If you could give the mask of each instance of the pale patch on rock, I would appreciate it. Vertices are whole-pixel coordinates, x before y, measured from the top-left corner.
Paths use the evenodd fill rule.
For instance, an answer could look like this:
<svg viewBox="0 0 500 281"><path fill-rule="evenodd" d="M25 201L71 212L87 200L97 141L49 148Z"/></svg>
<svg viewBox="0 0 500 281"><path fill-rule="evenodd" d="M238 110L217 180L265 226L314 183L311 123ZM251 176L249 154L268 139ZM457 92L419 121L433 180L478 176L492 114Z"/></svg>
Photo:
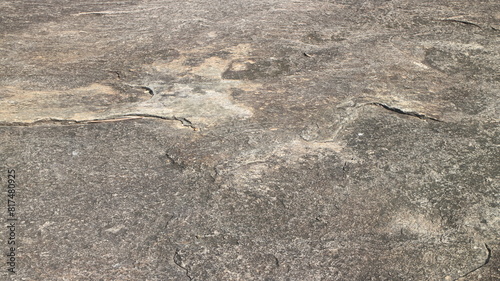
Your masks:
<svg viewBox="0 0 500 281"><path fill-rule="evenodd" d="M114 234L116 234L122 230L123 229L125 229L125 225L121 224L116 226L115 226L107 229L103 231L108 232Z"/></svg>
<svg viewBox="0 0 500 281"><path fill-rule="evenodd" d="M428 69L430 68L426 65L420 62L418 62L414 61L413 64L420 68L424 69Z"/></svg>
<svg viewBox="0 0 500 281"><path fill-rule="evenodd" d="M431 236L438 236L444 233L444 231L441 227L440 223L432 221L431 219L422 214L415 213L408 210L402 211L394 215L391 221L388 226L391 232L406 235Z"/></svg>
<svg viewBox="0 0 500 281"><path fill-rule="evenodd" d="M48 91L27 90L12 86L6 87L0 90L0 123L30 123L42 120L69 120L80 121L107 118L110 107L128 103L132 101L139 102L143 100L149 99L149 95L137 95L137 93L122 93L109 86L98 84L92 84L86 87L76 88L64 91L60 90Z"/></svg>
<svg viewBox="0 0 500 281"><path fill-rule="evenodd" d="M302 161L306 155L317 155L320 159L325 155L336 153L342 158L341 152L343 148L341 144L332 142L324 143L319 143L309 142L298 139L295 139L288 142L266 148L258 148L246 151L234 158L225 161L216 166L217 173L223 178L230 179L229 181L242 188L251 188L255 191L266 193L269 188L265 185L258 185L255 188L255 182L260 182L261 178L267 173L275 171L286 165L293 165Z"/></svg>
<svg viewBox="0 0 500 281"><path fill-rule="evenodd" d="M231 94L235 88L247 92L255 92L261 85L248 81L222 79L222 73L228 69L234 60L241 60L249 55L252 47L248 44L241 44L224 50L229 55L221 56L211 56L202 60L198 65L193 65L187 62L194 56L198 56L209 53L214 50L191 50L182 54L176 59L170 62L160 61L141 67L160 76L165 74L181 79L165 86L150 85L144 81L135 81L126 85L137 89L145 88L149 91L129 93L124 93L110 86L99 84L92 84L86 87L76 88L65 91L56 90L34 91L13 87L4 88L0 94L2 98L0 102L0 123L31 123L43 120L61 120L81 122L87 121L116 119L135 116L154 117L165 119L175 119L182 118L191 122L197 127L203 127L210 126L231 118L250 118L253 114L251 108L237 103L233 100ZM181 78L190 78L185 80Z"/></svg>
<svg viewBox="0 0 500 281"><path fill-rule="evenodd" d="M109 112L114 116L123 115L148 115L177 118L180 117L185 118L196 124L212 125L223 119L235 117L236 118L247 118L252 116L252 111L248 108L235 104L232 100L230 93L231 84L225 86L205 84L200 84L202 92L196 92L194 87L183 85L180 97L170 96L168 94L160 94L147 101L130 105L115 109Z"/></svg>

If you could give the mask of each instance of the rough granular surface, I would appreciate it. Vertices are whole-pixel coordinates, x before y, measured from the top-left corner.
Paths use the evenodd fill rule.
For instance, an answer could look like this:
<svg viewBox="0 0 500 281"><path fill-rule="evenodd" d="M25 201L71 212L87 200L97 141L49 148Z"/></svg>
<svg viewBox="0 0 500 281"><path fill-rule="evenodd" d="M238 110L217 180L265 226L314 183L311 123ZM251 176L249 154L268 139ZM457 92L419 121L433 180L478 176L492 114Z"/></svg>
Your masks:
<svg viewBox="0 0 500 281"><path fill-rule="evenodd" d="M0 4L0 142L1 218L5 223L0 236L1 280L489 280L500 280L500 101L500 3L496 1L321 0L279 1L178 1L156 0L126 1L26 1L4 0Z"/></svg>

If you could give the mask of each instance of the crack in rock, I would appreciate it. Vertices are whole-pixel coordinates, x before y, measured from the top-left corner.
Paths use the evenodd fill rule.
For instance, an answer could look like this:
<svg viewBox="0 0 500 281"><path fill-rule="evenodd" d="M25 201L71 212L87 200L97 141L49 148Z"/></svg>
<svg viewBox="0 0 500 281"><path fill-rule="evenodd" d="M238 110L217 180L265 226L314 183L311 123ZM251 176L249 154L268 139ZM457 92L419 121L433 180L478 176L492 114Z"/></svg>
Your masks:
<svg viewBox="0 0 500 281"><path fill-rule="evenodd" d="M483 28L480 25L469 21L456 19L443 19L440 21L449 22L460 23L462 24L474 26L479 28Z"/></svg>
<svg viewBox="0 0 500 281"><path fill-rule="evenodd" d="M142 89L143 89L147 91L148 91L148 93L152 96L156 95L155 94L155 92L151 87L143 86L138 87Z"/></svg>
<svg viewBox="0 0 500 281"><path fill-rule="evenodd" d="M305 126L298 136L305 141L311 143L321 144L336 143L338 134L344 129L346 125L358 119L360 115L360 109L368 105L374 105L399 114L420 118L419 119L441 122L445 122L437 118L433 117L426 114L411 110L406 110L399 107L393 106L383 102L366 100L361 102L353 100L348 100L336 106L337 110L335 114L329 116L328 122L316 122Z"/></svg>
<svg viewBox="0 0 500 281"><path fill-rule="evenodd" d="M181 122L182 125L186 127L188 127L194 130L194 131L198 131L200 129L194 125L191 121L186 118L182 117L178 117L174 116L170 117L161 116L149 114L128 114L123 116L137 117L154 118L156 118L166 120L173 120Z"/></svg>
<svg viewBox="0 0 500 281"><path fill-rule="evenodd" d="M186 166L178 160L174 156L167 152L165 155L165 156L167 159L169 164L174 167L181 170L186 168Z"/></svg>
<svg viewBox="0 0 500 281"><path fill-rule="evenodd" d="M181 117L175 117L174 115L173 119L181 122L183 126L191 127L191 128L195 129L197 128L193 126L192 122L185 118Z"/></svg>
<svg viewBox="0 0 500 281"><path fill-rule="evenodd" d="M436 118L428 116L424 114L412 111L407 111L396 107L390 106L384 103L377 102L373 102L368 104L379 106L387 110L400 114L416 117L420 119L429 120L440 122L444 122Z"/></svg>
<svg viewBox="0 0 500 281"><path fill-rule="evenodd" d="M174 252L173 260L176 265L185 271L186 276L190 281L193 280L194 280L193 277L190 276L189 271L186 267L182 265L182 258L180 254L179 253L179 249L176 249L175 254Z"/></svg>
<svg viewBox="0 0 500 281"><path fill-rule="evenodd" d="M7 98L0 99L0 124L34 123L40 120L46 121L63 120L62 122L80 123L121 118L125 116L141 116L179 121L185 126L195 130L199 127L209 127L234 118L245 119L253 116L253 107L238 102L232 95L235 90L252 93L258 90L262 84L253 81L224 79L223 75L234 61L245 59L249 56L251 48L250 44L241 44L225 49L230 55L224 58L211 54L212 50L205 48L190 51L181 55L175 60L166 62L161 60L139 66L138 71L143 77L137 80L110 85L106 82L87 85L69 89L44 89L40 90L26 89L21 85L14 84L0 89L0 95ZM207 57L199 64L193 65L188 62L193 55L200 56L204 53ZM176 77L172 79L160 77ZM151 79L158 82L151 83Z"/></svg>
<svg viewBox="0 0 500 281"><path fill-rule="evenodd" d="M188 127L195 131L199 131L201 128L196 127L192 122L187 119L183 117L178 117L174 116L170 117L161 116L149 114L126 114L124 115L102 119L81 120L69 119L47 118L33 121L35 122L0 122L0 126L7 127L19 127L32 126L40 124L54 123L58 123L67 125L80 124L102 123L123 121L140 119L149 118L153 118L170 121L179 121L184 127Z"/></svg>
<svg viewBox="0 0 500 281"><path fill-rule="evenodd" d="M492 251L490 247L485 243L484 245L487 251L487 256L483 264L472 270L463 275L456 279L453 280L456 281L457 281L462 279L486 266L490 261L492 255Z"/></svg>

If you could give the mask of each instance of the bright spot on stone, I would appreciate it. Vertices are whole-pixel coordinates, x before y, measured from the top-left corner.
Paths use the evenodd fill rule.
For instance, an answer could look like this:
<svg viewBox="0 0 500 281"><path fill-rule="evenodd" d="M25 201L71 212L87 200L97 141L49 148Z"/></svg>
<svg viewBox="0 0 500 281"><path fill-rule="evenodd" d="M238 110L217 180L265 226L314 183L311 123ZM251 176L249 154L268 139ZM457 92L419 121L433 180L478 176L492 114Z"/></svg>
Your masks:
<svg viewBox="0 0 500 281"><path fill-rule="evenodd" d="M426 65L422 63L418 62L414 62L412 63L419 67L424 69L428 69L429 67Z"/></svg>

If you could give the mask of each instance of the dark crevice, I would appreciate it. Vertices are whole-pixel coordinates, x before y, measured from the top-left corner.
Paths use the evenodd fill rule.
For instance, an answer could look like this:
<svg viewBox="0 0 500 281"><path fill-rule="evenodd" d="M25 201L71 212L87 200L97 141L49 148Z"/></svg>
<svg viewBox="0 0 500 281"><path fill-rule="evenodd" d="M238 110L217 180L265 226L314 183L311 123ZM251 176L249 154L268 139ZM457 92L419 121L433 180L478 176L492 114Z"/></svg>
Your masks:
<svg viewBox="0 0 500 281"><path fill-rule="evenodd" d="M152 88L145 86L140 86L140 88L145 90L149 92L148 93L152 96L156 95L155 94L154 90Z"/></svg>
<svg viewBox="0 0 500 281"><path fill-rule="evenodd" d="M0 126L5 127L25 127L39 125L47 124L51 124L70 125L80 123L85 123L82 121L76 121L78 120L65 119L47 118L45 119L37 120L33 122L0 122ZM90 121L87 122L90 123Z"/></svg>
<svg viewBox="0 0 500 281"><path fill-rule="evenodd" d="M123 115L104 119L80 120L64 119L48 118L31 122L0 122L0 127L21 127L38 125L45 124L55 124L66 125L83 124L100 123L115 122L146 118L153 118L172 121L177 121L181 122L183 126L191 128L195 131L200 130L193 123L185 118L181 117L168 117L149 114L127 114Z"/></svg>
<svg viewBox="0 0 500 281"><path fill-rule="evenodd" d="M181 117L177 117L173 116L173 119L181 122L183 126L191 127L191 128L195 129L195 126L194 128L192 122L185 118Z"/></svg>
<svg viewBox="0 0 500 281"><path fill-rule="evenodd" d="M349 167L347 162L344 162L344 164L342 168L342 177L345 178L346 178L349 170Z"/></svg>
<svg viewBox="0 0 500 281"><path fill-rule="evenodd" d="M214 184L215 183L216 183L219 176L220 176L219 171L217 168L217 166L214 166L212 170L214 172L210 172L208 173Z"/></svg>
<svg viewBox="0 0 500 281"><path fill-rule="evenodd" d="M185 271L186 276L190 281L194 279L190 276L189 271L187 268L182 265L182 258L180 254L178 249L177 248L174 254L173 259L173 260L176 265Z"/></svg>
<svg viewBox="0 0 500 281"><path fill-rule="evenodd" d="M274 258L274 262L276 267L280 267L280 263L278 258L274 255L271 256Z"/></svg>
<svg viewBox="0 0 500 281"><path fill-rule="evenodd" d="M456 281L466 277L471 274L482 268L487 265L490 261L492 255L492 251L486 243L484 245L487 251L487 256L483 264L476 268L470 271L456 279L453 281Z"/></svg>
<svg viewBox="0 0 500 281"><path fill-rule="evenodd" d="M119 79L122 79L122 76L120 71L109 71L109 72L114 74L118 77L115 78Z"/></svg>
<svg viewBox="0 0 500 281"><path fill-rule="evenodd" d="M372 105L376 105L381 107L387 110L400 114L416 117L420 119L426 120L430 120L440 122L444 122L434 117L427 116L424 114L423 114L416 112L411 111L407 111L394 107L390 106L386 104L375 102L372 103Z"/></svg>
<svg viewBox="0 0 500 281"><path fill-rule="evenodd" d="M464 20L452 19L444 19L440 21L451 22L460 23L462 24L474 26L479 28L483 28L481 26L475 23Z"/></svg>
<svg viewBox="0 0 500 281"><path fill-rule="evenodd" d="M149 114L128 114L130 115L125 115L123 116L138 117L157 118L165 120L173 120L181 122L183 126L188 127L196 131L200 129L199 128L195 126L192 122L187 119L183 117L175 117L177 116L167 117Z"/></svg>
<svg viewBox="0 0 500 281"><path fill-rule="evenodd" d="M185 165L181 163L177 160L171 155L168 153L165 154L165 155L170 164L171 165L175 168L180 169L185 169L186 167Z"/></svg>
<svg viewBox="0 0 500 281"><path fill-rule="evenodd" d="M151 97L155 96L156 93L154 89L151 87L143 85L128 84L124 84L130 87L139 89L146 90L151 96ZM115 70L114 73L117 73ZM118 77L120 77L119 75Z"/></svg>

